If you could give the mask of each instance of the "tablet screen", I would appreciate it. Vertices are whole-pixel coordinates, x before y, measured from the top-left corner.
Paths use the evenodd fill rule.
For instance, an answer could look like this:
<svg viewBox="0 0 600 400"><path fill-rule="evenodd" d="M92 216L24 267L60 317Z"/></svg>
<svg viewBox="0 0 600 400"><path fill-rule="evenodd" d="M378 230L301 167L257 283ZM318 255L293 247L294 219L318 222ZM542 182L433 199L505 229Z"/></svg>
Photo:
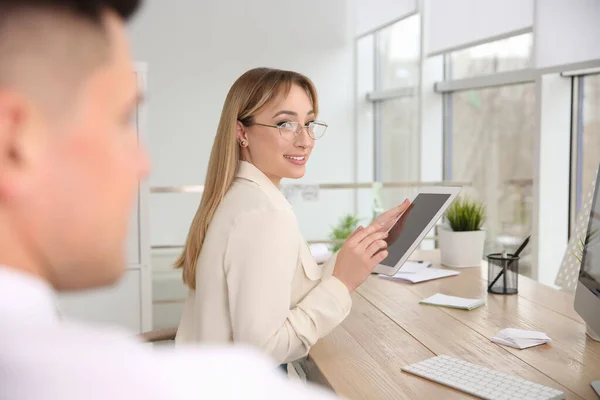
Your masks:
<svg viewBox="0 0 600 400"><path fill-rule="evenodd" d="M386 240L388 244L388 255L380 264L391 267L395 266L421 234L445 203L451 195L438 193L422 193L417 195L409 208L389 231L389 235Z"/></svg>

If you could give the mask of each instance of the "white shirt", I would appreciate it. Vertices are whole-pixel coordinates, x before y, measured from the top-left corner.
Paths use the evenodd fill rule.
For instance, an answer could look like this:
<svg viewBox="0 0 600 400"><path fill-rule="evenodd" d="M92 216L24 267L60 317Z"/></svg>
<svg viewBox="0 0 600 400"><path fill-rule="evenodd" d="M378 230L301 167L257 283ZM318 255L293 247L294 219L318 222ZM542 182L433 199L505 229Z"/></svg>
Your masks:
<svg viewBox="0 0 600 400"><path fill-rule="evenodd" d="M330 399L329 395L315 388L289 381L270 363L253 351L245 349L199 348L155 350L136 341L132 334L101 328L76 324L58 319L55 294L45 282L12 269L0 266L0 400L97 400L140 399L144 400L223 399Z"/></svg>
<svg viewBox="0 0 600 400"><path fill-rule="evenodd" d="M176 344L197 342L224 344L232 342L251 345L260 349L279 363L291 362L305 356L313 345L342 322L350 312L352 301L347 287L331 274L335 261L335 257L323 266L317 265L301 233L291 205L275 185L258 168L247 162L240 162L236 178L223 199L210 223L204 244L197 263L196 274L196 290L190 290L176 338Z"/></svg>

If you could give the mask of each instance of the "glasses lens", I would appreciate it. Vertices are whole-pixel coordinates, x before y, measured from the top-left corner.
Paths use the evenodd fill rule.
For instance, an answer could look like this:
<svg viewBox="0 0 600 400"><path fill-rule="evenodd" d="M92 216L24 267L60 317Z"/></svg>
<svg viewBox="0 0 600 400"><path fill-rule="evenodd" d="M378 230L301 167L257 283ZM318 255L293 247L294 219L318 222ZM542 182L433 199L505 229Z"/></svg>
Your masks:
<svg viewBox="0 0 600 400"><path fill-rule="evenodd" d="M296 122L287 122L283 124L282 124L279 129L282 137L287 140L293 140L293 139L298 128L298 123Z"/></svg>
<svg viewBox="0 0 600 400"><path fill-rule="evenodd" d="M327 127L324 123L318 122L312 122L314 123L310 124L309 129L310 134L313 138L314 139L318 139L322 137L325 133Z"/></svg>

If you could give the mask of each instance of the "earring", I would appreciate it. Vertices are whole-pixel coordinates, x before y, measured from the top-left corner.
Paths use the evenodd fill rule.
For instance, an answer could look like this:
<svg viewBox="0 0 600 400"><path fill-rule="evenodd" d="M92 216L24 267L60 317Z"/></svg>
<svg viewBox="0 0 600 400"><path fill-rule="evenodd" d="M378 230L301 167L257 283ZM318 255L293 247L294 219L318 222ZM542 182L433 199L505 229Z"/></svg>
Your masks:
<svg viewBox="0 0 600 400"><path fill-rule="evenodd" d="M246 147L247 145L247 141L243 140L245 141L241 141L240 144L241 147Z"/></svg>

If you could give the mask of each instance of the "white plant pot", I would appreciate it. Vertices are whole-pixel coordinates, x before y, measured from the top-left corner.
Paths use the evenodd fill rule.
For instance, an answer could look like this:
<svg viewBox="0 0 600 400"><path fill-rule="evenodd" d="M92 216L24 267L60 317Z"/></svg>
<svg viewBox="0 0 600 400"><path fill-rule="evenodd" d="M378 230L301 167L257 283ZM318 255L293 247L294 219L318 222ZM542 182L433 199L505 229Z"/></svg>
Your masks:
<svg viewBox="0 0 600 400"><path fill-rule="evenodd" d="M455 232L447 227L441 226L439 230L439 244L441 256L441 264L450 267L457 268L480 267L483 256L486 235L484 230L475 231Z"/></svg>

